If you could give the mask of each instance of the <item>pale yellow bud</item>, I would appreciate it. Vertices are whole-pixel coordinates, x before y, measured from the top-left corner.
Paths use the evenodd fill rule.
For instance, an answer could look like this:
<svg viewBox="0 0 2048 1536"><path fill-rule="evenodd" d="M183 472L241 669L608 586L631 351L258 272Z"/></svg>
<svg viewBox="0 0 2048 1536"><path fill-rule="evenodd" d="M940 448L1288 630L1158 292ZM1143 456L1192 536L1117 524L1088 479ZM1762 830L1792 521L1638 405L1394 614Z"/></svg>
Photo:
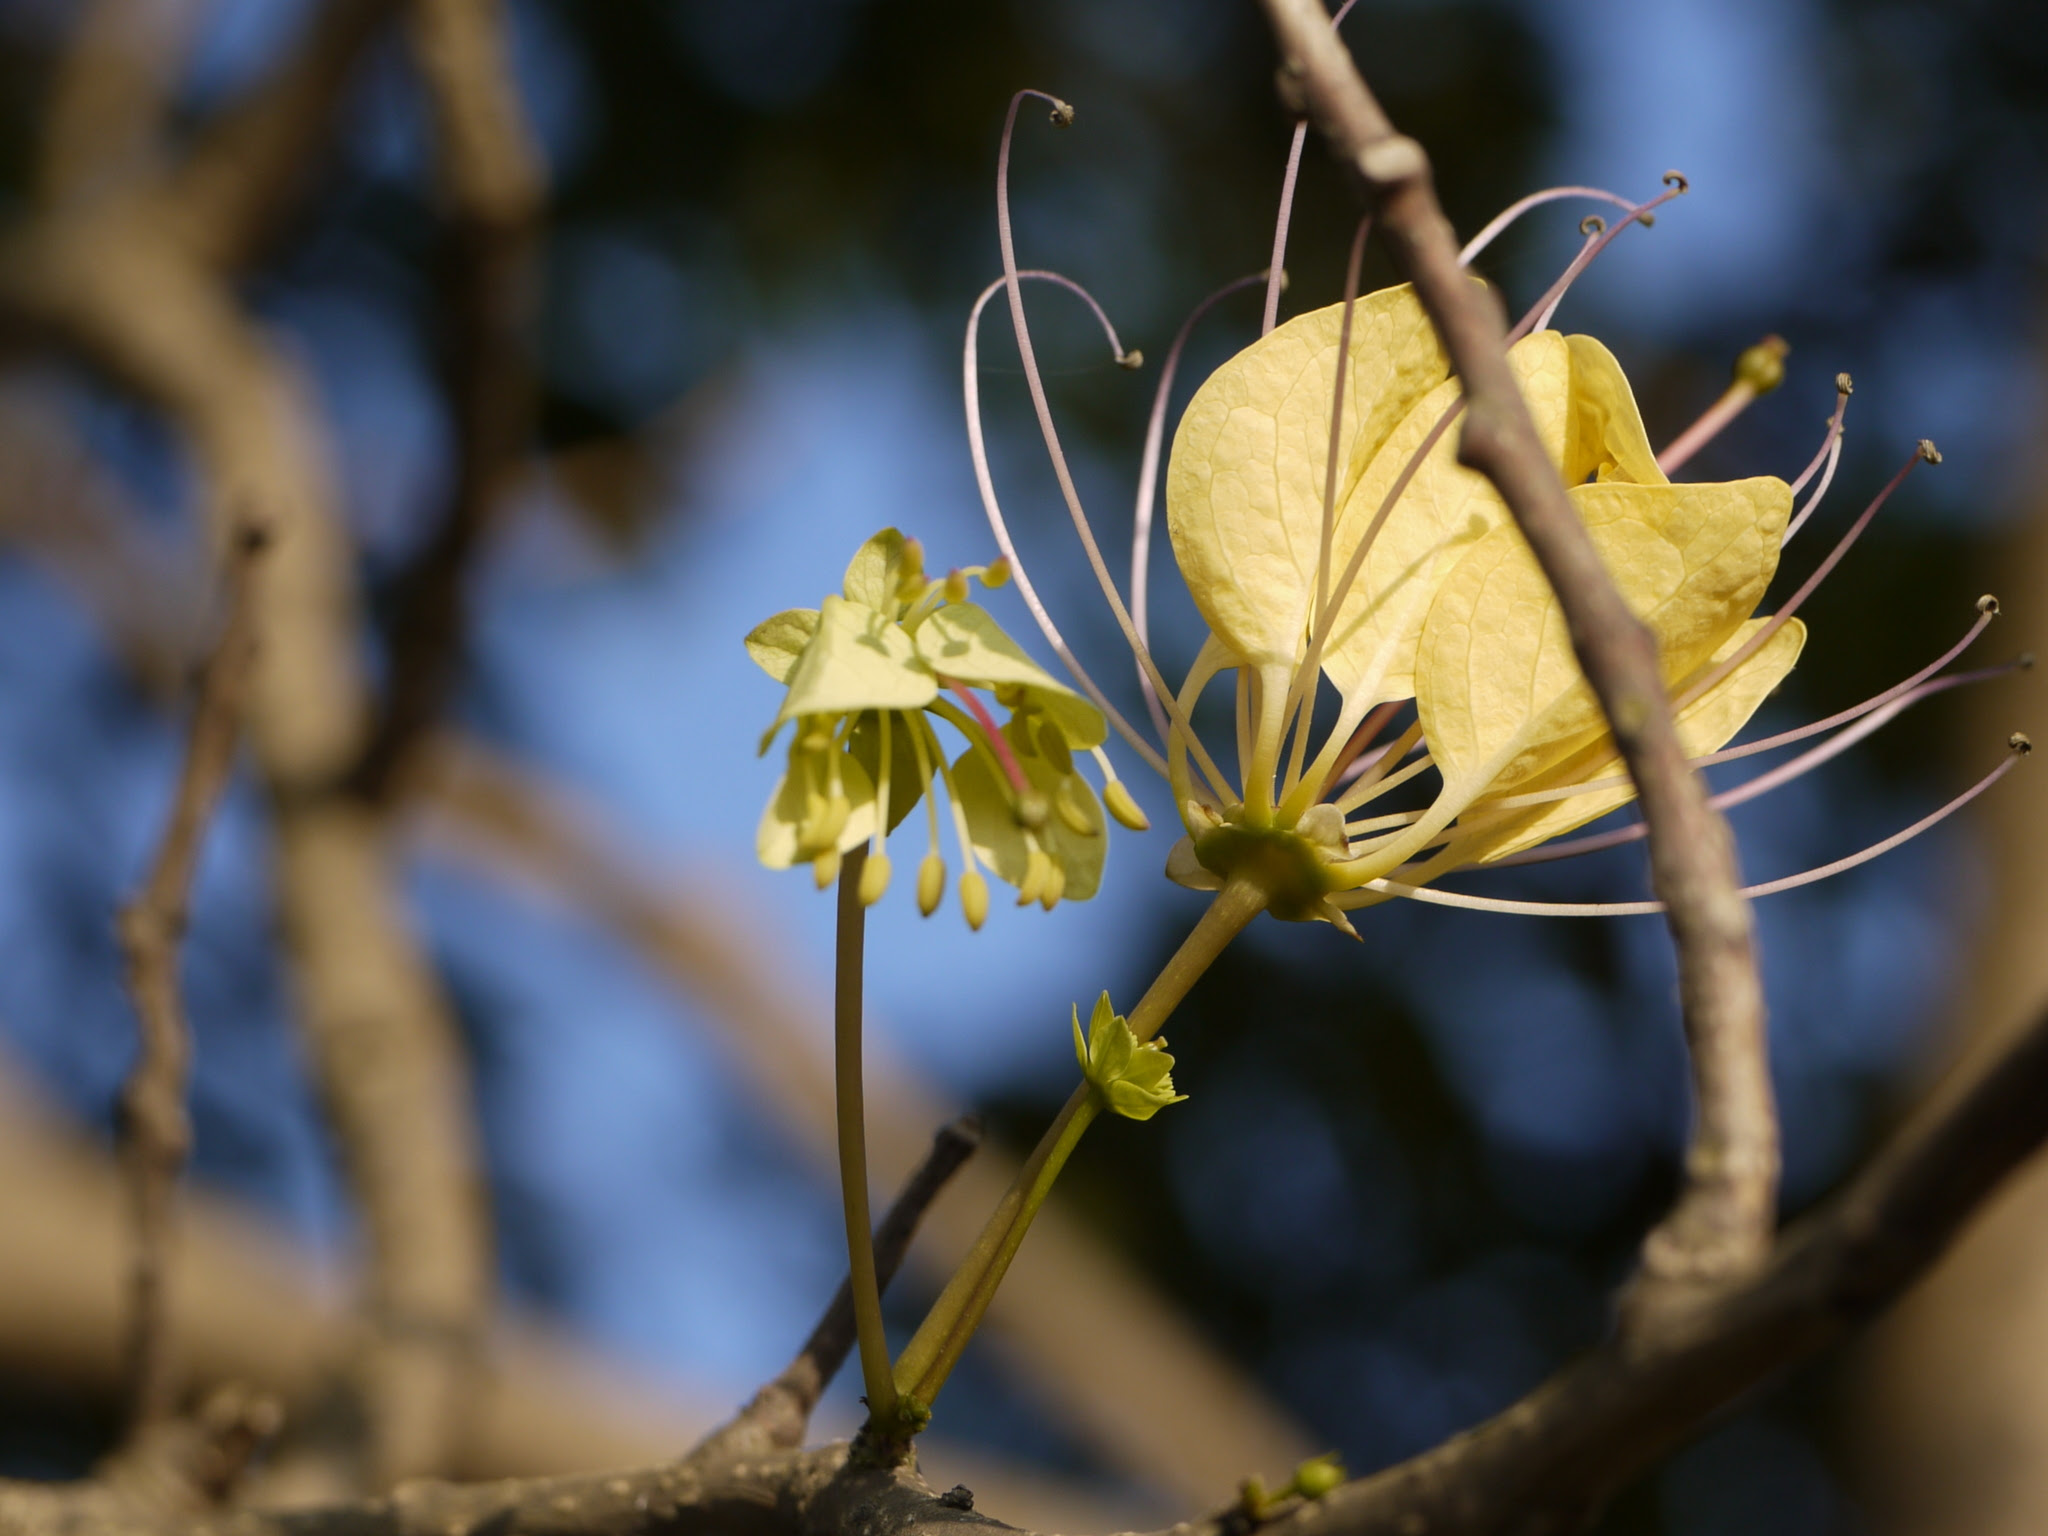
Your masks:
<svg viewBox="0 0 2048 1536"><path fill-rule="evenodd" d="M830 887L838 877L842 857L836 848L829 848L812 859L812 865L816 888L821 891Z"/></svg>
<svg viewBox="0 0 2048 1536"><path fill-rule="evenodd" d="M861 872L859 884L859 898L862 906L871 906L880 900L887 890L891 876L891 863L886 853L877 852L870 855Z"/></svg>
<svg viewBox="0 0 2048 1536"><path fill-rule="evenodd" d="M1144 831L1149 829L1149 821L1121 780L1111 778L1105 786L1102 798L1111 815L1122 825L1133 831Z"/></svg>
<svg viewBox="0 0 2048 1536"><path fill-rule="evenodd" d="M939 854L935 851L928 853L920 864L917 898L921 915L928 917L937 909L943 897L946 880L946 864Z"/></svg>
<svg viewBox="0 0 2048 1536"><path fill-rule="evenodd" d="M962 876L959 885L962 908L970 929L978 931L986 920L989 899L986 880L978 870L967 870Z"/></svg>

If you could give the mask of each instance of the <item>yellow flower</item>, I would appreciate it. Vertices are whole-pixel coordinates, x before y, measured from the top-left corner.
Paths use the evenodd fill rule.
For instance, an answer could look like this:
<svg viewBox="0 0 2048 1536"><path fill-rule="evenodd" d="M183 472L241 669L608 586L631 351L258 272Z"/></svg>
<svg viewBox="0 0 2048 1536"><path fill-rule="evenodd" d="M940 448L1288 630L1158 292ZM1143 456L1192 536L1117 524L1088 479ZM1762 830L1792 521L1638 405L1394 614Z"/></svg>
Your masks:
<svg viewBox="0 0 2048 1536"><path fill-rule="evenodd" d="M1176 1092L1170 1075L1175 1058L1166 1051L1163 1038L1138 1042L1124 1017L1115 1013L1107 992L1102 992L1095 1003L1087 1033L1083 1034L1077 1006L1073 1010L1072 1025L1076 1056L1085 1079L1104 1107L1126 1118L1144 1122L1165 1106L1184 1101L1187 1096Z"/></svg>
<svg viewBox="0 0 2048 1536"><path fill-rule="evenodd" d="M821 888L838 875L842 854L868 843L860 895L871 905L890 883L885 837L923 798L931 842L917 881L920 908L929 916L942 898L945 878L935 801L927 793L935 771L947 784L965 868L959 890L969 923L979 928L988 903L980 863L1049 909L1060 899L1086 899L1098 887L1106 842L1101 802L1074 766L1074 752L1091 751L1104 769L1112 812L1129 801L1099 749L1107 731L1100 711L1043 672L968 595L970 577L998 587L1008 574L1000 564L928 578L917 543L888 528L864 543L848 567L841 595L827 596L818 610L787 610L759 624L745 642L755 661L788 691L760 747L764 754L787 723L795 725L785 774L770 797L757 832L757 853L769 868L810 863ZM949 765L930 716L954 725L968 745ZM988 690L1011 714L999 729L973 689Z"/></svg>
<svg viewBox="0 0 2048 1536"><path fill-rule="evenodd" d="M1174 553L1211 635L1180 691L1167 759L1188 836L1168 864L1176 880L1207 889L1247 872L1272 890L1276 915L1346 923L1341 910L1386 898L1366 886L1395 872L1413 886L1452 868L1495 860L1584 824L1632 797L1600 712L1577 667L1557 602L1496 491L1455 459L1458 390L1422 306L1406 286L1363 296L1353 306L1341 408L1336 410L1343 304L1295 318L1224 364L1194 395L1175 437L1165 491ZM1612 355L1595 339L1540 330L1511 349L1510 361L1543 439L1616 583L1656 635L1686 750L1699 755L1726 743L1793 666L1804 627L1751 618L1776 568L1792 498L1777 478L1673 485L1658 467L1627 383ZM1206 687L1225 671L1237 677L1239 776L1230 782L1182 726ZM1439 779L1423 808L1372 815L1373 801L1428 769ZM1358 755L1412 698L1414 723L1371 757ZM1336 717L1319 741L1310 741L1320 679L1335 693Z"/></svg>

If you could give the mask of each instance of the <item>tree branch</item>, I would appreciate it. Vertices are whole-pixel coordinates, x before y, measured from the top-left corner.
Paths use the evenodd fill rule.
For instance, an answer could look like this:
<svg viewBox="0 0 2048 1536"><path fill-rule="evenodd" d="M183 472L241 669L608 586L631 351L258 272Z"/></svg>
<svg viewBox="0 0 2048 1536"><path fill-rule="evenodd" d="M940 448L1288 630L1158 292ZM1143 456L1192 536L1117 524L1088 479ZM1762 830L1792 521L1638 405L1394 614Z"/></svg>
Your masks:
<svg viewBox="0 0 2048 1536"><path fill-rule="evenodd" d="M1652 632L1633 615L1607 573L1543 447L1506 361L1504 319L1497 297L1460 271L1454 235L1435 198L1429 163L1421 145L1397 133L1366 86L1319 0L1261 0L1283 54L1282 87L1298 93L1341 162L1356 173L1401 264L1409 274L1464 387L1467 404L1459 460L1494 482L1558 597L1579 663L1595 693L1635 785L1648 827L1652 888L1666 906L1677 952L1680 995L1698 1103L1681 1199L1644 1244L1642 1270L1624 1303L1624 1325L1643 1328L1710 1295L1714 1285L1755 1270L1770 1249L1779 1162L1777 1128L1766 1055L1764 1003L1732 839L1689 767L1677 736Z"/></svg>
<svg viewBox="0 0 2048 1536"><path fill-rule="evenodd" d="M800 1447L817 1402L857 1341L851 1278L842 1282L815 1328L790 1364L755 1395L733 1420L709 1436L692 1453L693 1457L725 1458ZM982 1127L973 1116L962 1116L944 1124L935 1135L930 1152L909 1177L874 1233L874 1260L878 1285L885 1291L900 1266L921 1221L942 1190L980 1145Z"/></svg>
<svg viewBox="0 0 2048 1536"><path fill-rule="evenodd" d="M1261 1530L1272 1536L1533 1536L1576 1529L1618 1487L1748 1390L1837 1340L1889 1304L1930 1267L2001 1182L2048 1139L2048 1012L1978 1071L1956 1074L1839 1197L1788 1231L1765 1269L1679 1317L1646 1342L1614 1337L1496 1417L1418 1457L1287 1510ZM711 1531L787 1536L859 1532L864 1536L958 1536L962 1525L1003 1528L930 1493L913 1476L847 1472L841 1447L747 1455L726 1462L699 1456L637 1472L453 1486L418 1481L387 1499L288 1514L248 1512L212 1520L128 1503L100 1484L45 1486L0 1483L0 1536L52 1536L81 1529L137 1536L393 1536L461 1529L590 1536ZM1175 1528L1171 1536L1243 1536L1242 1515L1234 1509Z"/></svg>
<svg viewBox="0 0 2048 1536"><path fill-rule="evenodd" d="M165 1273L175 1187L189 1155L191 1136L186 1097L192 1043L178 975L179 946L186 927L190 890L208 821L231 773L246 685L255 654L254 603L249 589L268 535L254 523L244 526L228 564L228 619L206 669L165 836L141 891L119 916L119 933L127 959L129 985L141 1027L142 1049L121 1096L123 1155L134 1227L129 1348L131 1440L171 1414L176 1388L166 1338Z"/></svg>
<svg viewBox="0 0 2048 1536"><path fill-rule="evenodd" d="M464 632L464 584L470 564L528 444L536 398L527 332L534 301L536 228L543 196L542 173L517 94L502 10L496 0L412 0L411 42L434 112L440 155L440 181L451 213L443 292L448 324L442 367L457 426L454 484L446 513L423 552L401 582L385 702L356 775L360 790L375 801L387 797L420 735L436 721L455 678Z"/></svg>

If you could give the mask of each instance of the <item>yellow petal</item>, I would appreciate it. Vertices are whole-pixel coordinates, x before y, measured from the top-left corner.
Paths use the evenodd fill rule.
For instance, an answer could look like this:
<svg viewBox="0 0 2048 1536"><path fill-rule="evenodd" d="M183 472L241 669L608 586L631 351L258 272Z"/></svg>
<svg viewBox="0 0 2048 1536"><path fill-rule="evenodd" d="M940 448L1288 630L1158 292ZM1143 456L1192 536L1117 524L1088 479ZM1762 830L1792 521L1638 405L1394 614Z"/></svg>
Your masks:
<svg viewBox="0 0 2048 1536"><path fill-rule="evenodd" d="M954 783L976 853L999 878L1021 889L1030 869L1029 845L1013 809L1011 797L981 750L971 748L954 767ZM1061 816L1049 816L1032 835L1059 868L1062 878L1061 899L1079 901L1092 897L1099 888L1108 843L1101 810L1091 788L1076 775L1067 792L1079 803L1079 815L1095 830L1080 834ZM1049 801L1061 788L1059 776L1042 756L1017 754L1030 787Z"/></svg>
<svg viewBox="0 0 2048 1536"><path fill-rule="evenodd" d="M793 609L777 614L757 625L745 638L748 654L777 682L786 683L802 653L816 634L819 618L817 610Z"/></svg>
<svg viewBox="0 0 2048 1536"><path fill-rule="evenodd" d="M1166 480L1168 524L1177 560L1204 620L1235 657L1256 666L1290 664L1299 653L1315 586L1332 400L1343 305L1297 317L1223 364L1197 391L1177 430ZM1445 378L1448 371L1434 333L1411 289L1404 286L1363 296L1354 303L1344 417L1339 442L1341 498L1415 400Z"/></svg>
<svg viewBox="0 0 2048 1536"><path fill-rule="evenodd" d="M892 576L898 570L906 540L898 530L892 527L880 530L856 551L844 575L843 590L846 599L880 611L892 611L898 596Z"/></svg>
<svg viewBox="0 0 2048 1536"><path fill-rule="evenodd" d="M1602 725L1597 706L1579 672L1556 600L1516 527L1503 524L1475 545L1441 584L1424 626L1415 681L1419 717L1452 804L1506 789L1553 765ZM1790 500L1788 488L1773 478L1718 484L1648 486L1609 482L1572 488L1571 494L1603 559L1630 605L1656 632L1667 683L1690 675L1734 633L1758 602L1773 572Z"/></svg>
<svg viewBox="0 0 2048 1536"><path fill-rule="evenodd" d="M1561 468L1568 487L1591 481L1616 479L1639 484L1659 485L1668 483L1649 444L1633 394L1617 361L1604 345L1591 336L1573 335L1565 338L1571 361L1571 403Z"/></svg>
<svg viewBox="0 0 2048 1536"><path fill-rule="evenodd" d="M1791 670L1803 647L1807 631L1798 619L1791 619L1753 655L1680 712L1676 723L1681 743L1688 757L1712 753L1731 740ZM1625 783L1559 801L1489 814L1489 797L1477 801L1459 822L1474 829L1454 841L1456 865L1488 862L1553 839L1623 805L1634 797L1633 787ZM1614 751L1611 736L1604 732L1552 769L1516 787L1517 794L1624 776L1626 771ZM1700 676L1732 654L1768 621L1759 618L1741 626L1697 672Z"/></svg>
<svg viewBox="0 0 2048 1536"><path fill-rule="evenodd" d="M1485 477L1456 463L1459 426L1454 422L1429 450L1371 545L1355 583L1344 592L1322 668L1353 710L1414 693L1415 650L1437 585L1473 544L1509 519L1506 507ZM1340 575L1414 453L1460 397L1461 385L1453 378L1419 399L1377 453L1338 511L1332 578ZM1508 359L1548 454L1556 463L1566 448L1571 359L1565 340L1555 332L1540 332L1515 345Z"/></svg>
<svg viewBox="0 0 2048 1536"><path fill-rule="evenodd" d="M778 723L802 714L842 715L865 709L919 709L937 697L937 683L928 664L917 654L911 638L904 630L867 605L827 595L820 613L817 631L789 674L789 691L778 716Z"/></svg>
<svg viewBox="0 0 2048 1536"><path fill-rule="evenodd" d="M1107 734L1106 721L1096 707L1050 676L1015 643L987 611L972 603L955 603L933 612L917 626L915 646L927 665L936 672L971 685L992 688L1008 685L1024 688L1038 707L1059 725L1068 745L1084 749L1102 744Z"/></svg>
<svg viewBox="0 0 2048 1536"><path fill-rule="evenodd" d="M757 856L765 867L781 869L811 860L818 850L801 847L799 830L806 813L808 795L817 785L806 783L803 773L786 772L773 792L757 827ZM840 764L842 790L851 803L851 811L836 840L837 851L846 852L870 839L874 830L876 790L864 767L856 760L842 756Z"/></svg>

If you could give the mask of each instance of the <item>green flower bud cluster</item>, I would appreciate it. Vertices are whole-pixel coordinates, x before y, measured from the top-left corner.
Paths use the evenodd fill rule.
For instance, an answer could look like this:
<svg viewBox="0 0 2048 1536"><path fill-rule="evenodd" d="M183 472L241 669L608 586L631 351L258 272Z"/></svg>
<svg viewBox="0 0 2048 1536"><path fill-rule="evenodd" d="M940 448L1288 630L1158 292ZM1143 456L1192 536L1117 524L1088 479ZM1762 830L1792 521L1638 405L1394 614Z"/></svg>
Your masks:
<svg viewBox="0 0 2048 1536"><path fill-rule="evenodd" d="M1175 1058L1166 1051L1164 1039L1138 1043L1125 1018L1114 1013L1108 993L1103 991L1094 1007L1086 1037L1082 1032L1077 1005L1073 1011L1073 1032L1077 1059L1087 1082L1104 1107L1120 1115L1138 1121L1148 1120L1162 1108L1187 1098L1175 1091L1170 1074Z"/></svg>
<svg viewBox="0 0 2048 1536"><path fill-rule="evenodd" d="M863 544L848 567L841 595L827 597L819 610L787 610L758 625L745 642L757 663L788 690L761 747L765 754L785 725L794 724L786 769L759 824L756 851L769 868L809 864L821 889L836 879L843 854L868 844L859 893L867 905L882 898L891 880L886 837L923 800L930 846L917 871L918 907L929 916L942 901L947 880L933 779L944 782L963 867L958 890L964 915L978 929L989 905L984 866L1018 889L1020 903L1084 899L1098 887L1106 843L1102 804L1124 824L1142 830L1146 821L1101 750L1107 727L1098 709L1041 670L968 595L975 580L992 589L1009 579L1005 561L928 577L918 542L887 528ZM1075 753L1090 752L1106 778L1102 801L1075 769ZM950 761L933 721L953 726L967 746ZM1011 712L999 728L976 689Z"/></svg>

